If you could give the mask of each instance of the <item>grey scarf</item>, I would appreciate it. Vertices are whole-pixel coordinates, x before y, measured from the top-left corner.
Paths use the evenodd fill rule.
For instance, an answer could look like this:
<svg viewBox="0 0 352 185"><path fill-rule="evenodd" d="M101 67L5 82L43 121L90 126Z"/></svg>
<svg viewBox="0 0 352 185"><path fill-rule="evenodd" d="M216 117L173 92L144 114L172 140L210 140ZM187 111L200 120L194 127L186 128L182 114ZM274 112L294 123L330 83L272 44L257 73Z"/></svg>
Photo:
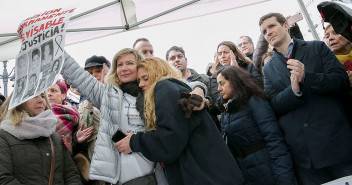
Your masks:
<svg viewBox="0 0 352 185"><path fill-rule="evenodd" d="M47 110L43 112L34 117L30 117L29 115L26 115L20 123L16 126L15 127L13 123L9 118L9 112L5 117L3 121L2 121L0 125L0 129L2 129L6 131L12 135L20 140L31 139L37 138L40 137L48 137L53 133L55 132L57 119L54 114L51 110Z"/></svg>

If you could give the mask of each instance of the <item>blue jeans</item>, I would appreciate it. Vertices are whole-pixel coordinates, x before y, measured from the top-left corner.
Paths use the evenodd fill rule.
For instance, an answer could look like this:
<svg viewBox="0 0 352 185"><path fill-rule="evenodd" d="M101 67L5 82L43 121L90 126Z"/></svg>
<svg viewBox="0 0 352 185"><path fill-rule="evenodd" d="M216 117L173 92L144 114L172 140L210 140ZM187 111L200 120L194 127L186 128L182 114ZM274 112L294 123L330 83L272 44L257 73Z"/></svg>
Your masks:
<svg viewBox="0 0 352 185"><path fill-rule="evenodd" d="M313 169L308 169L297 167L296 168L297 175L299 180L301 181L302 185L320 185L327 182L343 177L347 176L352 175L352 161L347 161L345 162L331 166L320 169L316 169L312 168Z"/></svg>

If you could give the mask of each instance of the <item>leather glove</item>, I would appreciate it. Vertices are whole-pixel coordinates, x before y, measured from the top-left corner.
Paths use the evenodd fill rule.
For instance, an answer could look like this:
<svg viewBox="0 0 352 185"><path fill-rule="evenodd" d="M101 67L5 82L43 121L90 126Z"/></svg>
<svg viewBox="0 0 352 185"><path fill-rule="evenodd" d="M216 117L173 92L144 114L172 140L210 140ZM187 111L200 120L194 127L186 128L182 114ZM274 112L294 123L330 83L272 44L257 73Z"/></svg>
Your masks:
<svg viewBox="0 0 352 185"><path fill-rule="evenodd" d="M190 118L193 111L193 109L195 106L198 107L200 106L203 100L204 99L200 96L195 94L191 94L188 92L181 92L180 94L180 98L181 98L178 102L178 104L185 113L185 118L188 119Z"/></svg>

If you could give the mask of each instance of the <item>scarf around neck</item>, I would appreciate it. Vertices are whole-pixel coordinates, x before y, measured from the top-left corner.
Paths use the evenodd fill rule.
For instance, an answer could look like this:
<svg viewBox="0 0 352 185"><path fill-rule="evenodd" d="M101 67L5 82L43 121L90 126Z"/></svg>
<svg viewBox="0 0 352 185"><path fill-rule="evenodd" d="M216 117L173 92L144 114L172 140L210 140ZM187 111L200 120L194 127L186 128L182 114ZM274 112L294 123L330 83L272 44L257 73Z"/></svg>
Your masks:
<svg viewBox="0 0 352 185"><path fill-rule="evenodd" d="M349 54L345 55L336 55L336 56L340 62L341 63L342 63L347 60L351 60L352 62L352 49Z"/></svg>
<svg viewBox="0 0 352 185"><path fill-rule="evenodd" d="M57 125L56 128L56 132L60 135L69 135L71 139L71 137L73 133L73 127L79 124L79 115L77 109L68 103L63 103L65 104L51 104L51 106L55 115L59 118L62 122Z"/></svg>
<svg viewBox="0 0 352 185"><path fill-rule="evenodd" d="M144 98L143 93L141 89L140 87L139 89L138 82L136 81L131 81L133 82L123 83L121 86L121 90L125 93L127 93L137 98L136 101L136 108L139 113L139 115L144 121Z"/></svg>
<svg viewBox="0 0 352 185"><path fill-rule="evenodd" d="M43 112L37 115L38 116L31 117L27 114L20 123L16 126L12 122L9 117L10 113L8 112L4 119L1 123L0 125L0 129L2 129L9 133L15 137L20 140L31 139L33 139L41 137L48 137L54 133L56 125L57 119L51 110L47 110Z"/></svg>
<svg viewBox="0 0 352 185"><path fill-rule="evenodd" d="M127 93L135 97L137 97L138 93L142 92L141 91L141 90L138 85L138 82L136 81L131 81L133 82L123 83L122 82L121 89L124 93Z"/></svg>

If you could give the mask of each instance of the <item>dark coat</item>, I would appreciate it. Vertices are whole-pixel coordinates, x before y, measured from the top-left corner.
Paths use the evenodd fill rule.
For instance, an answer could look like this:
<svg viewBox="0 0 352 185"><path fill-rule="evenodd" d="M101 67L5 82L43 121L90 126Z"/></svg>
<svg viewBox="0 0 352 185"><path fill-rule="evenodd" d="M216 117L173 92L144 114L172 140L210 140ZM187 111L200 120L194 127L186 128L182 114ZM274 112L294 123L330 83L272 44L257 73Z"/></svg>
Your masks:
<svg viewBox="0 0 352 185"><path fill-rule="evenodd" d="M29 184L27 185L42 184L40 185L48 184L51 166L51 149L49 139L43 137L27 140L20 140L0 128L0 184L12 185ZM55 153L55 167L53 184L58 185L76 185L81 184L80 178L78 170L69 154L62 143L61 138L58 134L55 133L51 135L53 140Z"/></svg>
<svg viewBox="0 0 352 185"><path fill-rule="evenodd" d="M325 43L318 41L305 42L294 38L294 45L292 53L292 58L300 61L305 65L305 77L302 89L303 97L297 98L291 89L290 72L287 66L286 60L283 55L276 52L270 61L263 67L265 88L270 96L270 103L273 109L278 116L279 123L285 135L291 154L296 165L303 168L314 168L318 169L347 161L352 159L352 131L347 119L339 98L343 94L348 93L349 85L349 80L346 72L343 67Z"/></svg>
<svg viewBox="0 0 352 185"><path fill-rule="evenodd" d="M259 97L251 97L246 105L240 108L237 107L235 99L228 104L228 111L221 113L221 121L222 131L227 138L228 143L232 149L238 150L247 146L252 146L257 143L264 140L266 148L258 149L254 152L243 158L241 157L235 157L244 177L245 183L247 185L271 185L275 184L280 185L295 185L295 177L292 168L292 161L282 134L276 120L275 115L267 101Z"/></svg>
<svg viewBox="0 0 352 185"><path fill-rule="evenodd" d="M269 51L268 50L269 45L265 38L263 34L260 34L260 36L257 42L256 47L254 51L253 57L253 61L256 67L261 70L262 56Z"/></svg>
<svg viewBox="0 0 352 185"><path fill-rule="evenodd" d="M138 133L133 135L130 140L130 145L133 152L140 152L147 158L152 161L164 163L168 181L170 185L220 185L235 185L243 183L243 178L239 169L235 161L209 115L205 110L193 112L190 119L184 119L184 112L177 104L180 97L180 92L188 92L192 90L184 83L174 79L159 81L155 87L154 92L155 104L156 124L157 128L156 130L143 133Z"/></svg>
<svg viewBox="0 0 352 185"><path fill-rule="evenodd" d="M210 107L207 106L206 108L211 116L215 124L220 131L220 122L217 116L218 115L220 114L216 107L215 107L212 105L214 102L211 95L210 77L204 74L198 74L195 70L191 69L187 69L191 72L191 78L192 76L191 82L195 81L199 81L206 85L207 89L207 93L208 92L205 96L206 100L207 98L211 105Z"/></svg>
<svg viewBox="0 0 352 185"><path fill-rule="evenodd" d="M238 65L243 69L245 69L248 73L249 74L256 80L261 87L263 87L263 79L261 71L253 64L248 64L243 61L239 60L237 60Z"/></svg>
<svg viewBox="0 0 352 185"><path fill-rule="evenodd" d="M245 56L247 57L251 60L253 61L253 54L255 53L251 53Z"/></svg>
<svg viewBox="0 0 352 185"><path fill-rule="evenodd" d="M188 67L188 69L191 73L191 77L192 77L190 81L191 82L198 81L203 83L207 88L207 92L208 92L205 96L210 98L210 80L208 76L207 75L199 74L193 69L189 69Z"/></svg>

